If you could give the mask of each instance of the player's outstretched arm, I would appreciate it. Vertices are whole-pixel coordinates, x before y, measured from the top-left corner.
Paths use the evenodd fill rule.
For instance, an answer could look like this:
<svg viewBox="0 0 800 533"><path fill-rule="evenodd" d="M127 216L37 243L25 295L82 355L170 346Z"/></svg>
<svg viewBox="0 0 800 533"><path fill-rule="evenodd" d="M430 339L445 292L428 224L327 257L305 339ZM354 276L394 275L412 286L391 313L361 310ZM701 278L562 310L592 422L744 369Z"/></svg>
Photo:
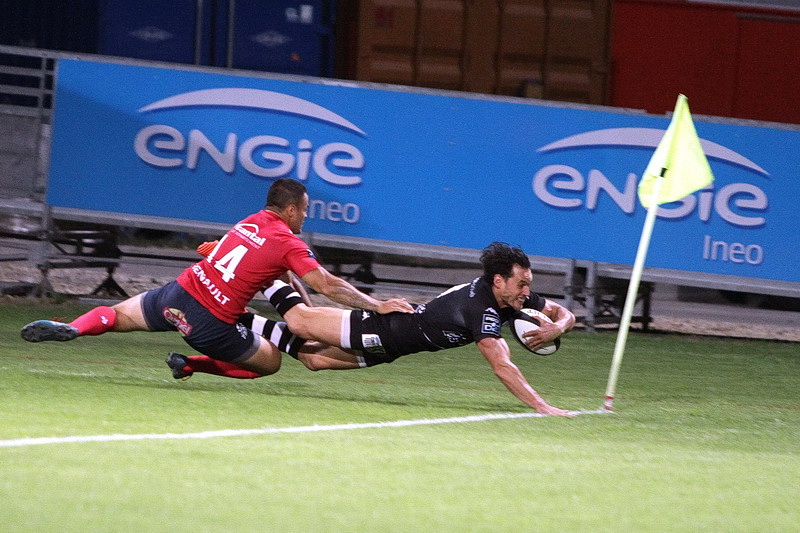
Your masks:
<svg viewBox="0 0 800 533"><path fill-rule="evenodd" d="M510 361L510 350L505 340L501 338L489 337L477 341L478 348L490 364L495 374L508 389L513 394L524 403L534 409L540 414L570 417L575 417L573 413L550 405L542 399L540 395L532 388L518 368Z"/></svg>
<svg viewBox="0 0 800 533"><path fill-rule="evenodd" d="M301 279L316 291L324 295L333 301L351 307L375 311L382 314L393 312L414 312L412 308L405 299L395 298L384 300L378 300L360 291L346 281L332 274L322 267L309 271Z"/></svg>
<svg viewBox="0 0 800 533"><path fill-rule="evenodd" d="M333 301L350 307L371 310L383 314L394 312L403 312L412 313L413 309L404 298L394 298L386 300L377 300L360 291L344 280L331 274L325 269L321 267L303 276L302 280L316 291L326 296ZM311 306L311 301L303 285L290 272L284 281L290 283L298 292L306 305ZM219 240L204 242L197 247L197 252L202 256L207 257L215 248L219 244Z"/></svg>

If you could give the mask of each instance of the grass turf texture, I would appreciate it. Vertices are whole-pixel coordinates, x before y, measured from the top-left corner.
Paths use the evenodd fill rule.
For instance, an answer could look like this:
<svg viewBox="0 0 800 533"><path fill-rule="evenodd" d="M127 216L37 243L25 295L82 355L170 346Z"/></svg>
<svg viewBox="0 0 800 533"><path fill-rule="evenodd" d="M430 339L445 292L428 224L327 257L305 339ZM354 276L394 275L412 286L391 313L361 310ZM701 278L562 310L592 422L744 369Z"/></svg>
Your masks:
<svg viewBox="0 0 800 533"><path fill-rule="evenodd" d="M527 418L458 424L243 436L208 439L78 443L0 448L0 525L7 531L562 531L791 531L800 521L800 345L789 343L733 340L672 335L632 334L621 369L614 414L558 418ZM356 371L311 373L289 358L276 376L246 381L197 374L188 382L173 381L163 360L168 350L188 350L176 334L114 334L62 343L27 344L19 338L19 327L36 318L71 318L84 309L71 304L45 306L13 299L0 305L0 440L78 435L181 433L215 430L362 423L528 411L497 380L474 346L432 354L411 355L391 365ZM517 365L549 402L568 409L596 409L601 405L615 339L614 334L572 332L553 358L532 356L510 341Z"/></svg>

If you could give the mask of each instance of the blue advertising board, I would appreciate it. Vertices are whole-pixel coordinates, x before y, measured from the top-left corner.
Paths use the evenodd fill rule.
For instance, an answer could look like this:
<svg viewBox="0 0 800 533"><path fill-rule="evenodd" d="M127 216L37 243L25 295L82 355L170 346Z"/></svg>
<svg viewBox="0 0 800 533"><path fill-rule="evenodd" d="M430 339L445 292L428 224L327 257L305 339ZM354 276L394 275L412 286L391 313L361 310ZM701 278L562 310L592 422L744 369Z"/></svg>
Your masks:
<svg viewBox="0 0 800 533"><path fill-rule="evenodd" d="M632 265L646 212L636 199L636 183L669 122L666 118L602 108L583 109L524 101L368 88L344 83L290 81L205 72L71 60L59 61L47 202L54 206L215 222L232 223L263 206L267 188L277 177L291 177L305 182L312 202L304 231L382 240L479 249L495 239L522 246L529 254ZM800 282L800 236L796 204L800 201L800 131L696 120L696 126L716 178L712 186L660 209L646 265L652 267Z"/></svg>

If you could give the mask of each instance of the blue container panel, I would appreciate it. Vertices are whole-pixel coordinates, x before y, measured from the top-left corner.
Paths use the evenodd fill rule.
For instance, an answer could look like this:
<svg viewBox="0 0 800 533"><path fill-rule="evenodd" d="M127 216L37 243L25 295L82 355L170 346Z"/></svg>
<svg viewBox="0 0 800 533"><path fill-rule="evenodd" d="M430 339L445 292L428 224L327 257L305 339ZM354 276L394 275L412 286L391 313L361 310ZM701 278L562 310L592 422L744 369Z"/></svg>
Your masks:
<svg viewBox="0 0 800 533"><path fill-rule="evenodd" d="M198 0L138 0L134 3L127 0L102 0L100 6L99 41L98 50L99 54L182 63L195 63L197 11ZM208 39L209 9L206 7L210 2L200 2L205 5L201 16L203 40L201 47L200 63L207 63L208 55L205 51Z"/></svg>
<svg viewBox="0 0 800 533"><path fill-rule="evenodd" d="M266 2L262 0L235 0L233 51L233 67L284 73L318 76L333 76L334 32L334 2L326 0L286 1ZM226 57L218 55L218 64L223 65Z"/></svg>

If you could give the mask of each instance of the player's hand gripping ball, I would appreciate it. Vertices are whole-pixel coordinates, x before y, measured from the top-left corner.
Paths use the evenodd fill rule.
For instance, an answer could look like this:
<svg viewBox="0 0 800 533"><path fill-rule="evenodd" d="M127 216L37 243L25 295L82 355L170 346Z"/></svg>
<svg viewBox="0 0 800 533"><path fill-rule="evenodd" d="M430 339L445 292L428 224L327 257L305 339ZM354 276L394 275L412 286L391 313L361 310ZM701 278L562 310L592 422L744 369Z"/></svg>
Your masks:
<svg viewBox="0 0 800 533"><path fill-rule="evenodd" d="M544 356L551 355L559 349L561 343L559 337L546 345L535 350L530 349L525 343L525 339L523 336L526 332L538 330L542 321L553 322L548 316L541 312L530 308L524 308L520 311L516 312L510 323L513 336L525 349L535 354Z"/></svg>

